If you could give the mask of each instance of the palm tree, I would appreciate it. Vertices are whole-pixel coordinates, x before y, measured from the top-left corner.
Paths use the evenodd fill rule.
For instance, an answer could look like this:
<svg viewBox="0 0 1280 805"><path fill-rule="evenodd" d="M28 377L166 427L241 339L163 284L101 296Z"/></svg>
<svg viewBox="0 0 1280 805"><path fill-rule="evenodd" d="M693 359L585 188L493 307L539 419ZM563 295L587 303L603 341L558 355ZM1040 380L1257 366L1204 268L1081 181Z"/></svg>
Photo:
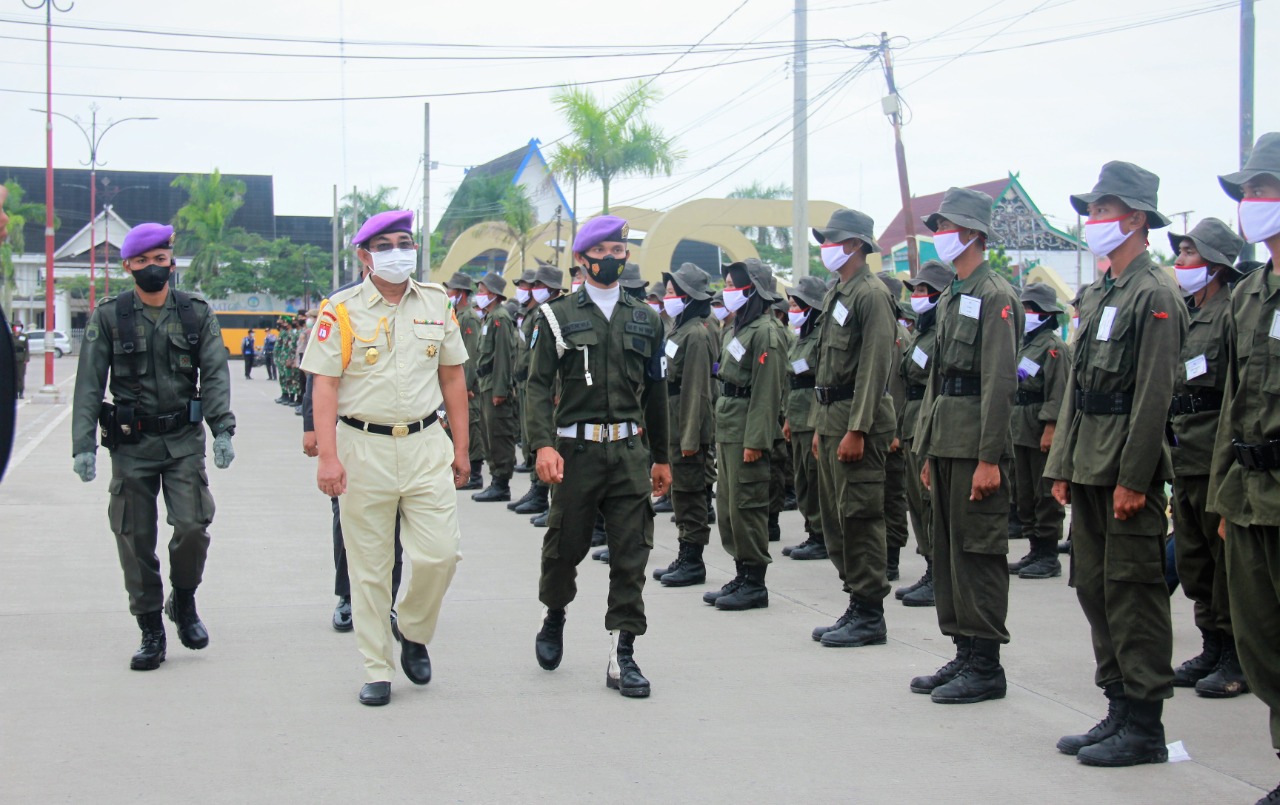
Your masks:
<svg viewBox="0 0 1280 805"><path fill-rule="evenodd" d="M9 235L8 240L0 246L0 305L6 311L11 311L12 298L16 287L16 280L13 262L13 255L25 252L24 226L28 220L38 221L44 219L46 212L45 205L22 201L26 190L16 181L11 179L5 182L4 186L8 191L8 200L5 206L9 219L8 229ZM60 221L55 217L55 229L60 226Z"/></svg>
<svg viewBox="0 0 1280 805"><path fill-rule="evenodd" d="M360 226L372 216L395 208L392 198L397 188L378 185L377 189L363 192L356 188L349 194L343 198L339 211L344 236L348 241L357 233Z"/></svg>
<svg viewBox="0 0 1280 805"><path fill-rule="evenodd" d="M173 224L194 255L186 277L188 285L199 286L202 281L214 279L218 276L223 255L229 246L227 237L231 234L230 221L243 203L246 186L241 180L224 180L216 167L212 174L187 174L176 177L170 186L187 190L189 200L176 212Z"/></svg>
<svg viewBox="0 0 1280 805"><path fill-rule="evenodd" d="M775 245L782 251L790 251L792 231L788 228L778 227L742 227L745 233L755 238L758 249L765 249ZM775 200L792 198L792 189L784 184L764 186L758 180L746 187L740 187L729 193L727 197L733 199L760 199Z"/></svg>
<svg viewBox="0 0 1280 805"><path fill-rule="evenodd" d="M572 142L557 149L552 161L570 169L562 175L566 178L591 178L601 182L603 193L603 212L608 214L611 183L617 178L632 175L656 176L660 174L669 176L683 155L656 125L644 119L644 114L660 99L660 93L646 84L638 82L628 87L617 101L607 107L600 105L588 90L572 86L563 87L552 98L571 129ZM569 154L561 156L561 149L569 149Z"/></svg>
<svg viewBox="0 0 1280 805"><path fill-rule="evenodd" d="M499 173L482 175L478 173L468 176L454 193L449 206L438 227L444 245L448 246L465 230L476 224L498 220L503 213L503 202L513 185L514 170Z"/></svg>
<svg viewBox="0 0 1280 805"><path fill-rule="evenodd" d="M516 185L508 185L501 201L501 221L492 225L497 231L510 237L516 244L520 251L521 261L519 273L523 274L526 264L526 252L531 242L538 223L536 210L522 186Z"/></svg>
<svg viewBox="0 0 1280 805"><path fill-rule="evenodd" d="M577 225L577 192L579 179L584 175L587 155L581 143L576 142L558 144L550 159L548 166L552 176L570 180L572 185L571 196L571 203L573 212L569 242L572 243L576 239Z"/></svg>

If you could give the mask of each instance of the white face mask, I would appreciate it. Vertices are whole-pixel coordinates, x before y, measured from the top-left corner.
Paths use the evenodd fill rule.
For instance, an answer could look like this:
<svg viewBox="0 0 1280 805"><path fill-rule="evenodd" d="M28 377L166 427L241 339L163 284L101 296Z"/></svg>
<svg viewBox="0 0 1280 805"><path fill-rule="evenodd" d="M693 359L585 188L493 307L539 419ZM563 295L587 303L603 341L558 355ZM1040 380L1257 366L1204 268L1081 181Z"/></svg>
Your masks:
<svg viewBox="0 0 1280 805"><path fill-rule="evenodd" d="M714 306L710 309L713 315L717 320L722 322L727 318L731 311L722 306Z"/></svg>
<svg viewBox="0 0 1280 805"><path fill-rule="evenodd" d="M377 278L392 284L399 284L408 280L416 265L416 251L412 249L393 249L383 252L372 252L373 273Z"/></svg>
<svg viewBox="0 0 1280 805"><path fill-rule="evenodd" d="M961 243L959 231L946 231L935 234L934 239L934 246L941 260L948 263L952 262L965 251L973 241L972 237L969 242Z"/></svg>
<svg viewBox="0 0 1280 805"><path fill-rule="evenodd" d="M686 303L683 297L675 296L668 296L663 299L663 307L668 316L674 319L680 315L686 307Z"/></svg>
<svg viewBox="0 0 1280 805"><path fill-rule="evenodd" d="M1105 257L1114 251L1134 233L1125 233L1121 226L1121 222L1127 215L1120 218L1085 223L1085 240L1092 253L1096 256Z"/></svg>
<svg viewBox="0 0 1280 805"><path fill-rule="evenodd" d="M1048 317L1046 315L1036 314L1029 312L1025 314L1024 333L1030 333L1042 325Z"/></svg>
<svg viewBox="0 0 1280 805"><path fill-rule="evenodd" d="M898 319L899 324L905 329L910 329L912 325L911 321L904 319Z"/></svg>
<svg viewBox="0 0 1280 805"><path fill-rule="evenodd" d="M488 294L483 294L477 293L474 297L476 307L482 312L486 309L493 300L495 298Z"/></svg>
<svg viewBox="0 0 1280 805"><path fill-rule="evenodd" d="M1280 233L1280 199L1247 199L1240 202L1239 209L1239 219L1241 231L1247 241L1254 244L1262 242Z"/></svg>
<svg viewBox="0 0 1280 805"><path fill-rule="evenodd" d="M659 303L651 302L645 302L655 313L661 314L663 309Z"/></svg>
<svg viewBox="0 0 1280 805"><path fill-rule="evenodd" d="M1182 267L1175 266L1175 276L1178 284L1186 294L1195 294L1204 288L1210 280L1207 263L1202 265Z"/></svg>
<svg viewBox="0 0 1280 805"><path fill-rule="evenodd" d="M544 288L534 288L532 291L532 296L536 303L541 304L545 303L550 297L551 292L550 289Z"/></svg>
<svg viewBox="0 0 1280 805"><path fill-rule="evenodd" d="M571 284L571 291L575 293L582 287L584 281L573 281Z"/></svg>
<svg viewBox="0 0 1280 805"><path fill-rule="evenodd" d="M530 298L530 292L528 289L518 288L516 292L516 300L518 304L522 306L527 304Z"/></svg>
<svg viewBox="0 0 1280 805"><path fill-rule="evenodd" d="M723 293L724 304L726 309L733 312L738 310L746 303L747 299L744 289L725 289Z"/></svg>
<svg viewBox="0 0 1280 805"><path fill-rule="evenodd" d="M809 317L810 311L788 311L788 316L790 325L795 328L799 328L803 326Z"/></svg>
<svg viewBox="0 0 1280 805"><path fill-rule="evenodd" d="M914 312L918 315L922 314L936 307L937 301L927 296L912 296L910 299L911 306Z"/></svg>
<svg viewBox="0 0 1280 805"><path fill-rule="evenodd" d="M843 244L837 243L823 244L820 248L820 255L823 265L830 271L837 271L847 263L852 254L844 253Z"/></svg>

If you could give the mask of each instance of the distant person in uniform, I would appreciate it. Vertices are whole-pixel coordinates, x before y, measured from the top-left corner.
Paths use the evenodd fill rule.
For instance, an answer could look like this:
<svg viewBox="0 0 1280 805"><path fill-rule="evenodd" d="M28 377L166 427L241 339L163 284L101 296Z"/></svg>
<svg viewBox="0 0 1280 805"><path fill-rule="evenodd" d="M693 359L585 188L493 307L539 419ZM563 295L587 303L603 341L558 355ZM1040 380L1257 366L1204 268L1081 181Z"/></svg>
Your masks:
<svg viewBox="0 0 1280 805"><path fill-rule="evenodd" d="M246 379L251 379L251 373L256 356L256 352L255 331L251 328L243 340L241 345L242 349L244 368L244 375Z"/></svg>
<svg viewBox="0 0 1280 805"><path fill-rule="evenodd" d="M271 329L267 329L264 339L263 345L264 363L268 376L269 381L277 379L277 375L275 363L275 351L278 338L275 331Z"/></svg>
<svg viewBox="0 0 1280 805"><path fill-rule="evenodd" d="M30 358L30 345L28 337L24 334L24 326L20 321L13 324L12 338L13 342L14 375L16 398L23 399L25 391L25 378Z"/></svg>

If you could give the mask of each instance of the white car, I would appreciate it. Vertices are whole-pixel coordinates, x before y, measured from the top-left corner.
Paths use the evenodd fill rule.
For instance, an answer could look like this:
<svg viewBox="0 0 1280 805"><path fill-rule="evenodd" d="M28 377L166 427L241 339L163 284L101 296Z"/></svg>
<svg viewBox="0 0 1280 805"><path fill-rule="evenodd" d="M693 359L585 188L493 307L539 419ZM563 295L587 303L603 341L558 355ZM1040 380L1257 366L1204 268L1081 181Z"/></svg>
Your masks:
<svg viewBox="0 0 1280 805"><path fill-rule="evenodd" d="M62 331L52 331L55 356L60 358L72 351L71 339ZM41 330L27 331L29 348L31 353L44 353L45 331Z"/></svg>

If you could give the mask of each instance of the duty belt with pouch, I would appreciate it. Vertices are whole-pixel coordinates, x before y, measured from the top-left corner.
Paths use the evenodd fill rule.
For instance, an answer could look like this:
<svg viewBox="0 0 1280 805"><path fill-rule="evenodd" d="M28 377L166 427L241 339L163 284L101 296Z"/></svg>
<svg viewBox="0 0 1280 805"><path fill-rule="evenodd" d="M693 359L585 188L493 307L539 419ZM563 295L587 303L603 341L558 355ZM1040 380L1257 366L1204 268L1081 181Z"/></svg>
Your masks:
<svg viewBox="0 0 1280 805"><path fill-rule="evenodd" d="M855 392L855 386L851 384L847 385L822 387L815 386L815 394L816 400L820 405L827 406L834 404L834 403L853 399Z"/></svg>
<svg viewBox="0 0 1280 805"><path fill-rule="evenodd" d="M627 440L639 434L641 430L638 424L631 422L621 423L581 423L557 428L557 434L562 437L594 442L613 442Z"/></svg>
<svg viewBox="0 0 1280 805"><path fill-rule="evenodd" d="M1129 393L1118 392L1114 393L1092 392L1085 390L1077 389L1075 393L1076 408L1082 413L1098 415L1124 415L1131 413L1133 395Z"/></svg>
<svg viewBox="0 0 1280 805"><path fill-rule="evenodd" d="M115 404L104 403L100 411L99 420L101 427L101 442L106 449L113 450L120 445L139 443L143 434L167 434L181 430L199 422L199 419L192 421L190 406L185 410L152 416L139 416L134 405L122 403ZM199 400L193 400L194 405L199 408Z"/></svg>
<svg viewBox="0 0 1280 805"><path fill-rule="evenodd" d="M1173 396L1169 411L1169 417L1179 415L1190 414L1221 409L1223 400L1223 392L1210 388L1204 388L1192 393Z"/></svg>
<svg viewBox="0 0 1280 805"><path fill-rule="evenodd" d="M1237 461L1246 469L1255 470L1273 470L1280 469L1280 440L1271 440L1258 444L1248 444L1233 439L1232 449Z"/></svg>
<svg viewBox="0 0 1280 805"><path fill-rule="evenodd" d="M491 362L487 364L479 366L476 371L477 377L482 378L489 376L493 373L493 363Z"/></svg>

